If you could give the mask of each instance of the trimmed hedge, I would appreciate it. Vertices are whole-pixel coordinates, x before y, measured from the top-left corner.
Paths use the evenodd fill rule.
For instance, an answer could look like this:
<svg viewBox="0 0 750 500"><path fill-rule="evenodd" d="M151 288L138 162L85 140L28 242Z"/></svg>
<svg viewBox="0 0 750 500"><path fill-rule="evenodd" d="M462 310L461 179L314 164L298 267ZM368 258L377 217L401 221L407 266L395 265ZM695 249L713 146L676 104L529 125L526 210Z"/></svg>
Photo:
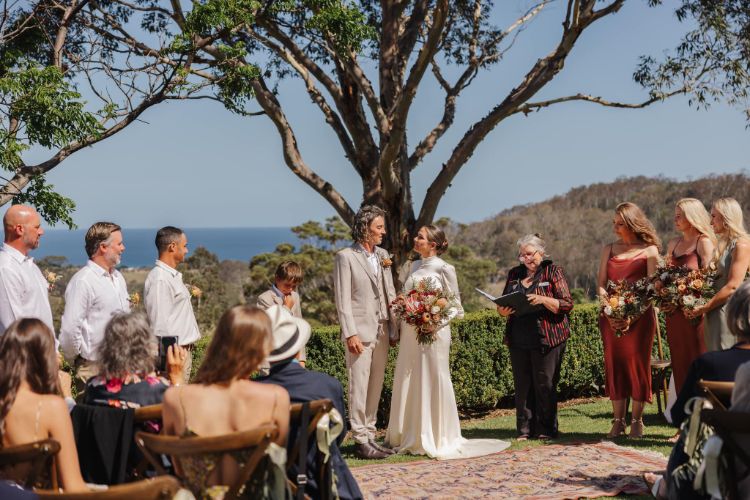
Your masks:
<svg viewBox="0 0 750 500"><path fill-rule="evenodd" d="M451 372L458 408L466 414L495 408L503 399L513 395L513 385L508 348L502 343L505 320L495 312L490 310L467 314L465 319L452 322ZM564 399L601 393L604 383L603 350L598 325L598 307L594 305L578 305L570 315L571 333L563 359L560 382L558 388L560 397ZM307 345L307 368L330 374L342 382L346 390L347 378L343 346L338 326L313 328L313 334ZM390 408L390 402L394 368L398 351L398 347L390 349L380 408L382 412ZM194 374L201 361L210 337L206 337L199 342L193 352L194 359L193 366ZM381 413L379 421L387 421L387 415Z"/></svg>

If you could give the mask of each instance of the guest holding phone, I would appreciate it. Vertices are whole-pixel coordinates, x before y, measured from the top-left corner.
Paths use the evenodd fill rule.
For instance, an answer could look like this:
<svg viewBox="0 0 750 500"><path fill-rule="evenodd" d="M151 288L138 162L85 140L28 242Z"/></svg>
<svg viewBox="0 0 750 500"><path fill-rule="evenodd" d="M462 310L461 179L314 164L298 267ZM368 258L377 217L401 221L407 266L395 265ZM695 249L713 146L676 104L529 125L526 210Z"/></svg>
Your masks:
<svg viewBox="0 0 750 500"><path fill-rule="evenodd" d="M192 306L190 292L183 281L182 274L176 269L184 260L188 252L188 239L181 229L171 226L165 226L157 232L155 242L158 252L158 259L147 277L144 287L144 300L146 311L154 333L158 337L173 336L178 338L179 345L191 354L195 343L201 336ZM183 382L189 383L192 367L192 355L187 355Z"/></svg>
<svg viewBox="0 0 750 500"><path fill-rule="evenodd" d="M538 234L528 234L517 241L520 265L510 269L502 295L514 292L523 292L532 306L543 306L533 312L518 316L512 308L497 306L498 313L506 318L505 341L509 348L514 383L518 440L524 440L533 437L547 439L556 437L558 433L556 388L559 380L561 363L570 331L568 314L574 308L568 285L562 269L545 258L545 243Z"/></svg>
<svg viewBox="0 0 750 500"><path fill-rule="evenodd" d="M134 408L161 403L166 389L171 385L179 385L184 379L184 372L190 352L173 343L166 349L166 373L160 374L155 371L155 364L157 347L155 338L149 326L146 316L142 311L115 315L105 327L105 341L99 346L98 357L101 369L100 374L88 380L83 403L105 405L123 408Z"/></svg>

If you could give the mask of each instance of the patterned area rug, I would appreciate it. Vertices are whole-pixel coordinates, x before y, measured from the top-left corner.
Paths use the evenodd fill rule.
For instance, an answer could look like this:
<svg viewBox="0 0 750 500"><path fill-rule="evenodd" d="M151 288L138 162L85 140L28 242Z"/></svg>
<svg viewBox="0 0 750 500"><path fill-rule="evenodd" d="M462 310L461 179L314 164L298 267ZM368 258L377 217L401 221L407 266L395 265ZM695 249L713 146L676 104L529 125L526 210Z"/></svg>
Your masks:
<svg viewBox="0 0 750 500"><path fill-rule="evenodd" d="M540 446L469 459L439 461L427 460L397 464L369 465L351 469L367 498L447 499L452 498L514 498L530 500L573 499L585 497L610 496L621 494L649 494L642 476L644 472L665 470L667 459L658 453L638 451L605 441L594 443Z"/></svg>

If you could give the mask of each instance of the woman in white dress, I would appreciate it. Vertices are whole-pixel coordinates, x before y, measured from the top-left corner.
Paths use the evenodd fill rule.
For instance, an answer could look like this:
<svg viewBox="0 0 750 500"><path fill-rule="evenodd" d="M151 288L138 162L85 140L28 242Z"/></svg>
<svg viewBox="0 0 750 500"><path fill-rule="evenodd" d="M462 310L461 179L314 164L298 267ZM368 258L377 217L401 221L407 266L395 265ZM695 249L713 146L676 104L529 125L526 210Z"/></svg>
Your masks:
<svg viewBox="0 0 750 500"><path fill-rule="evenodd" d="M422 257L412 265L411 272L404 284L404 291L409 291L425 278L430 278L434 285L456 296L459 305L449 315L442 327L438 329L435 340L431 345L418 344L415 327L402 322L399 352L394 377L389 423L385 440L387 445L402 453L418 454L440 459L468 458L502 451L510 445L505 441L490 439L467 440L462 437L453 387L450 376L449 358L451 338L449 320L463 316L460 300L455 268L437 256L447 249L448 243L442 230L435 226L429 225L421 228L414 240L414 249Z"/></svg>

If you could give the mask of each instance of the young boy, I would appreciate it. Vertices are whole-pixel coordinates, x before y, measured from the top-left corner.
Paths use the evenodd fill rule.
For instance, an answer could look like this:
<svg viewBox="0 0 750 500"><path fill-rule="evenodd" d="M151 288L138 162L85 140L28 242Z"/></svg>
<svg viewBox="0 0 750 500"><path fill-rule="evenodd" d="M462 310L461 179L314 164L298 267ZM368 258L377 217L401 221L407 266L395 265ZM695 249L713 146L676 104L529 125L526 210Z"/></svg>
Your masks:
<svg viewBox="0 0 750 500"><path fill-rule="evenodd" d="M288 260L282 262L275 271L274 282L270 289L259 295L257 301L257 306L263 309L267 309L274 305L281 305L287 308L295 317L302 318L300 299L297 289L299 285L304 280L304 274L300 265L294 261ZM301 366L305 366L306 353L304 347L299 354L299 362Z"/></svg>

